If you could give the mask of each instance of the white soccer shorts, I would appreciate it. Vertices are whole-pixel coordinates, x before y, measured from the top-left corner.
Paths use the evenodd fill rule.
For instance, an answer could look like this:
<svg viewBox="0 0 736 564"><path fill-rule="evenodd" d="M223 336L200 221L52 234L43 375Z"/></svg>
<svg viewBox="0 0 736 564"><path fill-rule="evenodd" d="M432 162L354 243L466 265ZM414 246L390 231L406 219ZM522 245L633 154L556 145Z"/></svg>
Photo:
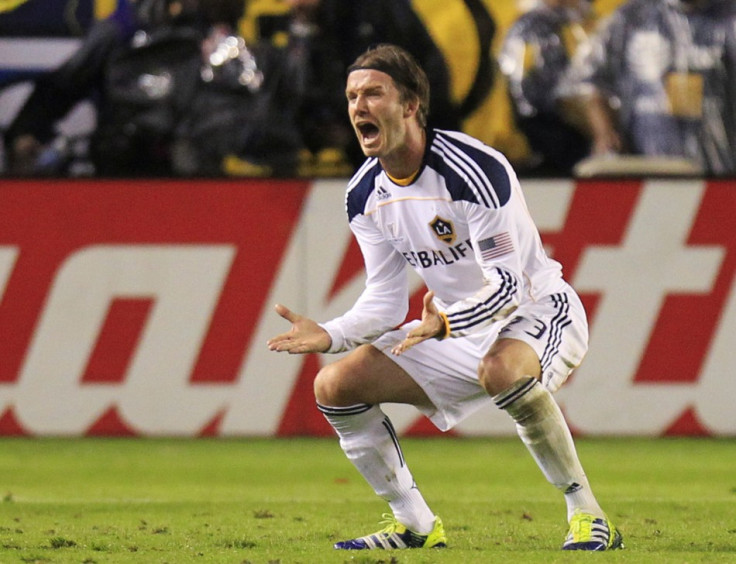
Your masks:
<svg viewBox="0 0 736 564"><path fill-rule="evenodd" d="M390 352L419 321L415 320L381 336L372 344L404 369L422 388L434 404L433 408L419 408L441 431L448 430L483 406L493 405L490 397L478 381L477 369L480 360L497 338L515 338L528 344L537 352L542 370L542 383L553 394L581 362L588 348L588 327L583 306L576 293L558 293L538 301L523 304L508 318L493 324L481 332L467 337L426 340L397 357Z"/></svg>

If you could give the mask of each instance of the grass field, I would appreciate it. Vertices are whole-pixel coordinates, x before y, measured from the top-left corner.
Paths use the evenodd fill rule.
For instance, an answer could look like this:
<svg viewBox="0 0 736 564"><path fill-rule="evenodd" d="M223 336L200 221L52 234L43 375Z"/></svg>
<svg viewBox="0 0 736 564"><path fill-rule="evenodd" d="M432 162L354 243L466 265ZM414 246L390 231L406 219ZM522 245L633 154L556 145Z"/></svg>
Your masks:
<svg viewBox="0 0 736 564"><path fill-rule="evenodd" d="M332 550L332 542L375 531L385 504L376 498L331 439L252 440L240 439L0 439L0 562L111 563L297 563L312 564L353 562L366 564L433 563L471 564L478 562L530 563L585 562L695 563L736 562L736 441L703 439L579 439L578 450L600 500L624 534L626 549L605 554L567 553L558 550L566 530L564 503L559 493L547 484L518 439L404 439L404 452L429 503L444 520L450 545L447 549L349 553Z"/></svg>

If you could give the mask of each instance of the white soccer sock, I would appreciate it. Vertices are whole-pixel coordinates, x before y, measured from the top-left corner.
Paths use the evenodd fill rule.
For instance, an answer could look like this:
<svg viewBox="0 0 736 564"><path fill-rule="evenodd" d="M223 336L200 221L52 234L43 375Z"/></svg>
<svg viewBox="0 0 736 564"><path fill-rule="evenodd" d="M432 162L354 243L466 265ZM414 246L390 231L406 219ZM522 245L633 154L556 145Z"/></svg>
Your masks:
<svg viewBox="0 0 736 564"><path fill-rule="evenodd" d="M492 398L497 406L506 410L516 423L518 433L549 482L564 492L569 520L576 510L602 517L605 515L593 494L586 476L578 458L570 430L559 407L549 391L535 379L530 377L521 380L505 391Z"/></svg>
<svg viewBox="0 0 736 564"><path fill-rule="evenodd" d="M433 529L435 517L420 493L406 464L394 429L389 419L378 406L361 404L352 406L337 408L317 405L337 433L342 448L346 455L378 495L387 501L396 519L412 531L422 534L428 534Z"/></svg>

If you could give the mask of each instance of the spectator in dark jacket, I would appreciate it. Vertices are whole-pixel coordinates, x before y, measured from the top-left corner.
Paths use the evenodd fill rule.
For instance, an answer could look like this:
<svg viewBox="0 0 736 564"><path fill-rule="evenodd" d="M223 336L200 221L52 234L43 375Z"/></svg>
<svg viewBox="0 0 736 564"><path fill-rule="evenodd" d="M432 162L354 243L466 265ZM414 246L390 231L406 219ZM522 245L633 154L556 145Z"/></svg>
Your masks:
<svg viewBox="0 0 736 564"><path fill-rule="evenodd" d="M277 97L268 95L272 81L265 77L250 49L232 33L244 8L243 0L119 0L115 13L91 27L78 51L57 69L38 79L31 95L6 132L5 139L10 174L65 174L63 154L57 160L39 159L42 149L56 136L55 123L83 98L94 100L97 112L97 122L89 144L89 155L97 176L166 176L180 174L222 174L221 162L231 153L242 155L257 145L262 154L268 144L297 151L288 139L293 133L293 126L280 128L287 134L277 144L249 125L270 126L270 120L254 118L272 109L264 107ZM272 111L279 118L288 113Z"/></svg>

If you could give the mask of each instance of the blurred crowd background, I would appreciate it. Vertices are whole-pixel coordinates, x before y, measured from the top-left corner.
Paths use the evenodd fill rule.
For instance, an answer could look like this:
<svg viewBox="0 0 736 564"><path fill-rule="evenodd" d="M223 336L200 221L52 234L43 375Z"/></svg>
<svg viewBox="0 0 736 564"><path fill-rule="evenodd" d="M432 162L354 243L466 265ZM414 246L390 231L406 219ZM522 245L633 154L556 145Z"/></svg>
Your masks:
<svg viewBox="0 0 736 564"><path fill-rule="evenodd" d="M404 46L417 57L429 75L432 89L430 126L462 130L503 151L522 175L557 176L640 173L727 176L736 174L736 2L729 0L373 0L364 3L341 0L0 0L0 128L3 134L2 173L5 177L68 176L264 176L297 177L349 176L362 159L347 118L344 90L345 69L359 53L374 43L391 42Z"/></svg>

